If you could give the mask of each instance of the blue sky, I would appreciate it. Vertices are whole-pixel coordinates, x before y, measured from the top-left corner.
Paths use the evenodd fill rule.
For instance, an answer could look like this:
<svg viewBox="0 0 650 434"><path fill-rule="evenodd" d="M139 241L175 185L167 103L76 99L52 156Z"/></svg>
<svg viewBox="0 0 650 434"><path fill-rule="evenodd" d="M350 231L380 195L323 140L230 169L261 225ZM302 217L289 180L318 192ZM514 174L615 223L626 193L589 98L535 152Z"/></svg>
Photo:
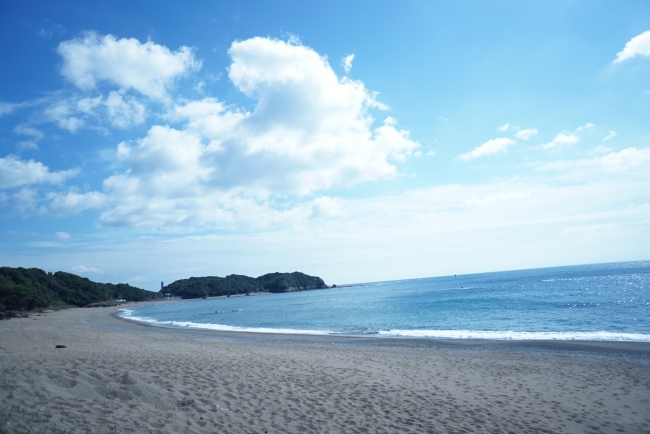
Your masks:
<svg viewBox="0 0 650 434"><path fill-rule="evenodd" d="M650 259L650 3L641 1L478 2L208 2L188 1L163 7L148 1L8 1L0 5L0 195L0 262L4 265L70 271L99 281L126 282L149 289L188 276L262 273L297 270L323 277L329 283L371 281L597 262Z"/></svg>

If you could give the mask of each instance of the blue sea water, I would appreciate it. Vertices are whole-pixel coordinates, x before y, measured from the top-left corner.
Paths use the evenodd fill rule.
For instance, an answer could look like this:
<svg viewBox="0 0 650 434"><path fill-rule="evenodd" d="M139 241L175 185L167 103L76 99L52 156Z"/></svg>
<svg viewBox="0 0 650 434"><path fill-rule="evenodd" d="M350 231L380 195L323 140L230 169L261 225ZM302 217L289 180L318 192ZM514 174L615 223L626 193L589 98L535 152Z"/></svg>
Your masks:
<svg viewBox="0 0 650 434"><path fill-rule="evenodd" d="M257 296L184 301L122 310L123 317L163 326L270 333L326 334L426 337L432 338L589 340L650 342L650 261L548 268L369 283L331 289Z"/></svg>

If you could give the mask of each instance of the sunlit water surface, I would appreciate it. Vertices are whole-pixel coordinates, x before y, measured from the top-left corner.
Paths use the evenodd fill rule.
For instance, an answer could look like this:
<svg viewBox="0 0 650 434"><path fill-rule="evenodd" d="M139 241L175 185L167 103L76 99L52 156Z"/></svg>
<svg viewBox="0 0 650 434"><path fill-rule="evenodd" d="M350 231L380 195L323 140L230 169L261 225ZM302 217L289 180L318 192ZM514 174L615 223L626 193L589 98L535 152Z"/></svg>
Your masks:
<svg viewBox="0 0 650 434"><path fill-rule="evenodd" d="M247 331L277 333L368 335L453 338L522 339L565 339L650 342L650 261L549 268L370 283L332 289L257 296L185 301L122 310L122 316L160 326L183 327L230 331Z"/></svg>

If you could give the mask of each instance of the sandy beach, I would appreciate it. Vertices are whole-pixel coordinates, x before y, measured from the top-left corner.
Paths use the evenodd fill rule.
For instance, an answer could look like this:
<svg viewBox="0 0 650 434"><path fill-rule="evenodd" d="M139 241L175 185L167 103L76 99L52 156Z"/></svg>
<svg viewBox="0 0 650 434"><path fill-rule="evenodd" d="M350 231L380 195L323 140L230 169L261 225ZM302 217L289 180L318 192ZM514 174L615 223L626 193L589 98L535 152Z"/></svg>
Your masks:
<svg viewBox="0 0 650 434"><path fill-rule="evenodd" d="M68 309L0 322L0 432L93 433L303 433L488 432L492 433L563 432L650 433L650 344L637 343L453 341L242 334L156 328L116 318L117 308Z"/></svg>

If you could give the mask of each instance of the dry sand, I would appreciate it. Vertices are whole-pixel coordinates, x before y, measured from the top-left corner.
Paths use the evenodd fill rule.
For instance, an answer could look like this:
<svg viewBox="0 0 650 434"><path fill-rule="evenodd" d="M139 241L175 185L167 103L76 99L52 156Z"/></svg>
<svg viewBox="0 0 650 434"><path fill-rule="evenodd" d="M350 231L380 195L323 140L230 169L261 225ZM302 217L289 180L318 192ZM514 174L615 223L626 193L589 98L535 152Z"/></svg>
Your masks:
<svg viewBox="0 0 650 434"><path fill-rule="evenodd" d="M74 309L0 322L0 432L147 433L270 433L463 432L516 433L539 432L650 432L650 348L649 344L513 343L482 341L443 341L259 335L153 328L114 318L115 308Z"/></svg>

